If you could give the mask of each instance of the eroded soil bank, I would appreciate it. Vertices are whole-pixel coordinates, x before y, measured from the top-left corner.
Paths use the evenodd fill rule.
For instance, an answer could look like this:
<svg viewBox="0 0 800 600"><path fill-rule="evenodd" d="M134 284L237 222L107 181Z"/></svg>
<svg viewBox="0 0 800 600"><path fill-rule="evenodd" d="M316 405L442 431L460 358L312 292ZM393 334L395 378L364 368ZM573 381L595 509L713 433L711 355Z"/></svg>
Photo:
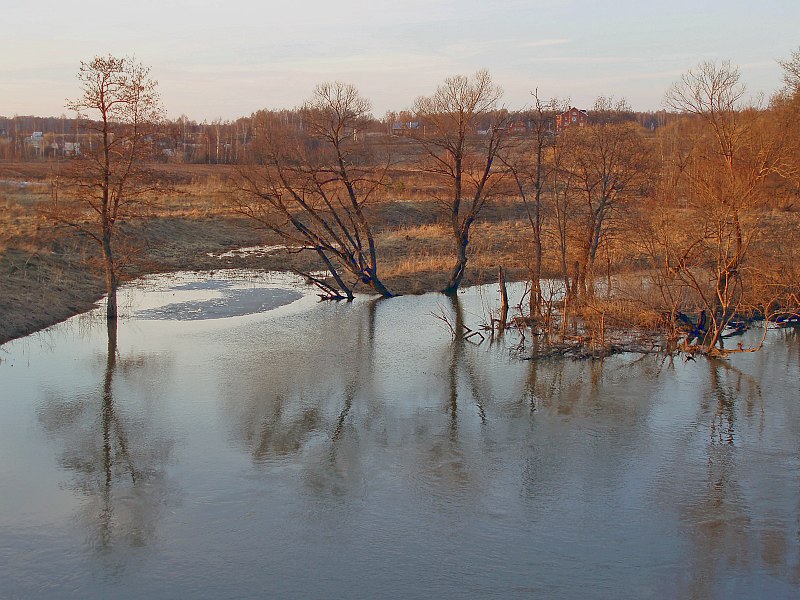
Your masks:
<svg viewBox="0 0 800 600"><path fill-rule="evenodd" d="M82 240L69 231L53 231L43 223L37 235L9 244L0 255L0 344L42 329L89 309L105 294L96 245L88 240ZM275 250L267 253L229 252L237 248L278 245L282 242L253 227L250 221L229 217L195 218L154 218L123 229L125 235L120 237L120 246L126 257L127 278L153 273L176 271L207 271L236 268L288 271L311 271L320 268L313 253ZM420 293L441 289L447 276L448 240L436 232L431 232L431 245L441 245L440 255L443 259L433 263L415 254L415 249L421 242L417 237L390 230L381 235L385 252L386 280L391 289L399 294ZM464 285L493 281L496 276L495 263L501 264L499 257L484 263L477 257L464 281ZM511 277L523 278L524 268L512 265L508 270Z"/></svg>
<svg viewBox="0 0 800 600"><path fill-rule="evenodd" d="M34 238L8 245L0 255L0 343L29 334L92 308L105 292L94 245L65 231L56 233L43 228ZM259 243L262 238L261 233L234 220L202 219L195 220L160 219L150 221L127 233L141 234L144 244L129 256L128 276L183 269L200 270L237 266L246 261L212 257L231 248Z"/></svg>

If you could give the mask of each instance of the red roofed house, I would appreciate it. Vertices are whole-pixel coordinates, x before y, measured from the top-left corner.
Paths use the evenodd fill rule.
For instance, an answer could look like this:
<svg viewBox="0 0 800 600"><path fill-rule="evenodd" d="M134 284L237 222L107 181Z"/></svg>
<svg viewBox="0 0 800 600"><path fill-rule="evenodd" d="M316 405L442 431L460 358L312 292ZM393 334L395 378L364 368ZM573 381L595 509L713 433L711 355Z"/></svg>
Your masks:
<svg viewBox="0 0 800 600"><path fill-rule="evenodd" d="M568 110L556 116L556 131L557 133L570 126L577 126L582 127L589 124L589 117L586 110L580 110L574 107L570 107Z"/></svg>

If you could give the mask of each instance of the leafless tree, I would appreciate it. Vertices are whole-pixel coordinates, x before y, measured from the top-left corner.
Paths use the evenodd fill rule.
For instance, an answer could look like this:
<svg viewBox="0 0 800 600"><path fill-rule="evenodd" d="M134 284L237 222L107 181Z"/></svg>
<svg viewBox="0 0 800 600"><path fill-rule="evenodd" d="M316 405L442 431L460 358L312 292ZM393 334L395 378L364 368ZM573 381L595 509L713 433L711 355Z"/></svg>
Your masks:
<svg viewBox="0 0 800 600"><path fill-rule="evenodd" d="M359 128L369 115L370 104L352 85L337 82L319 84L302 108L302 129L287 123L274 114L262 112L253 117L253 147L247 164L239 170L239 211L257 221L296 248L315 252L326 266L336 285L328 285L315 278L316 282L324 287L326 298L353 297L353 286L362 282L386 298L393 295L379 277L377 251L372 226L365 211L366 205L383 185L386 169L369 165L358 153L362 150L356 139Z"/></svg>
<svg viewBox="0 0 800 600"><path fill-rule="evenodd" d="M423 130L417 138L430 159L426 170L448 181L448 197L439 199L446 208L455 244L456 261L443 291L447 294L455 294L465 274L470 230L485 204L492 196L494 182L502 174L493 164L505 138L506 111L498 111L498 103L502 96L502 90L493 84L488 70L481 70L471 77L460 75L447 78L433 95L416 98L415 113L422 123Z"/></svg>
<svg viewBox="0 0 800 600"><path fill-rule="evenodd" d="M555 142L555 115L562 103L557 99L541 100L536 89L532 94L534 98L534 104L532 108L517 114L512 118L522 120L526 130L525 134L510 141L499 157L513 179L518 193L524 205L532 235L533 259L530 270L530 281L531 287L529 301L530 316L534 318L540 316L542 303L541 278L542 274L544 211L543 196L551 181L554 166L553 153Z"/></svg>
<svg viewBox="0 0 800 600"><path fill-rule="evenodd" d="M782 132L784 133L789 147L787 151L788 155L795 157L790 161L791 167L791 172L787 174L787 178L794 182L793 194L795 202L800 195L800 48L791 53L791 59L784 61L779 61L784 70L784 77L785 87L773 97L772 109L776 116L775 122L780 123Z"/></svg>
<svg viewBox="0 0 800 600"><path fill-rule="evenodd" d="M617 99L611 96L601 96L597 97L590 111L592 124L616 124L636 121L636 115L625 97Z"/></svg>
<svg viewBox="0 0 800 600"><path fill-rule="evenodd" d="M651 173L650 149L640 133L638 125L631 123L602 123L581 127L571 127L562 132L558 143L560 147L560 180L570 184L561 192L570 196L571 215L564 215L571 220L578 243L577 262L570 289L584 299L593 296L596 261L601 244L608 243L611 226L618 213L630 200L643 195Z"/></svg>
<svg viewBox="0 0 800 600"><path fill-rule="evenodd" d="M784 61L779 61L779 64L784 68L784 81L786 86L785 91L790 95L797 95L800 91L800 47L796 50L791 52L791 58Z"/></svg>
<svg viewBox="0 0 800 600"><path fill-rule="evenodd" d="M145 160L152 154L154 125L162 119L162 110L155 80L151 79L149 68L129 57L118 58L110 55L96 57L88 62L81 62L78 77L82 91L78 98L67 102L67 108L76 112L82 119L81 130L89 133L90 143L81 145L80 152L65 173L72 185L70 198L63 198L48 214L52 219L73 227L97 242L102 252L107 297L107 319L117 319L117 292L120 259L115 253L115 232L120 221L137 215L137 208L156 185L145 168Z"/></svg>
<svg viewBox="0 0 800 600"><path fill-rule="evenodd" d="M761 286L756 283L769 275L753 256L754 245L764 232L762 214L768 200L770 178L785 174L788 167L787 142L783 127L772 122L775 116L747 103L738 70L727 62L702 64L686 73L667 93L666 100L669 106L686 114L694 125L689 151L681 159L685 165L681 173L683 184L680 190L685 200L686 210L676 214L675 224L662 233L665 269L676 285L689 291L701 310L692 338L698 338L697 349L708 354L722 354L732 351L724 349L723 341L726 329L749 312L769 313L774 302L783 293L772 285L756 298L752 293Z"/></svg>

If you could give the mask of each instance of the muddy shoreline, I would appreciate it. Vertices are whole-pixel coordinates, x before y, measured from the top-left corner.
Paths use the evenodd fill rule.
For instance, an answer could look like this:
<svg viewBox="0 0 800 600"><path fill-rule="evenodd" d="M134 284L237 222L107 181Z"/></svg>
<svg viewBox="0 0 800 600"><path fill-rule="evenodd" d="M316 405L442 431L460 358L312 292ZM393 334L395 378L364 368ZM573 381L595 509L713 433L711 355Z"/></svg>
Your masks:
<svg viewBox="0 0 800 600"><path fill-rule="evenodd" d="M77 238L69 231L43 230L38 237L8 246L0 259L0 344L39 331L73 316L93 309L105 293L95 244ZM125 269L127 280L150 274L181 271L209 271L240 268L267 271L311 271L321 268L312 252L275 251L265 255L230 252L235 249L256 246L280 244L280 240L254 227L250 221L229 217L217 218L157 218L126 227L125 237L136 241L135 250L130 250L130 259ZM406 275L386 278L390 289L399 294L416 294L441 289L446 279L446 271L421 269ZM463 282L464 286L495 281L495 269L477 267L469 270ZM524 270L512 267L509 271L509 279L524 277ZM395 245L392 252L402 254L409 248Z"/></svg>
<svg viewBox="0 0 800 600"><path fill-rule="evenodd" d="M46 235L6 249L0 259L0 271L3 275L0 290L0 344L39 331L73 316L93 309L106 292L93 245L60 231L58 235ZM248 224L232 219L156 219L128 229L129 236L139 236L144 242L126 266L126 280L149 274L184 270L199 271L235 268L279 269L278 261L272 257L260 257L256 266L253 258L235 256L218 258L219 254L235 248L263 243L264 235ZM298 268L290 262L283 269Z"/></svg>

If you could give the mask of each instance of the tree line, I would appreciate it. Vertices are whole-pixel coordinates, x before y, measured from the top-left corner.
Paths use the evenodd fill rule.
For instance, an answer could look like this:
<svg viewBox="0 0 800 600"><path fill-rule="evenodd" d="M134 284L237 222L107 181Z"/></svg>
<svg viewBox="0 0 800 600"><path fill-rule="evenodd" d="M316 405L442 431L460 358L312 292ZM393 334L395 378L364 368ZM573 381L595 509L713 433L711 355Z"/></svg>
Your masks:
<svg viewBox="0 0 800 600"><path fill-rule="evenodd" d="M158 152L149 159L163 163L188 164L236 164L245 158L253 133L254 122L263 110L252 115L230 120L218 119L198 122L183 114L176 118L162 117L156 132ZM89 150L98 140L92 128L81 127L87 119L71 111L56 117L43 117L27 115L0 116L0 160L23 161L50 160L69 157L76 153L74 145ZM418 116L409 110L389 111L380 119L370 113L363 119L359 132L362 137L382 138L405 134L401 125L417 121ZM638 123L643 128L653 131L667 123L671 116L665 110L645 112L633 110L624 103L613 103L601 97L592 109L604 104L608 107L600 110L613 110L613 119ZM268 111L286 124L300 126L302 115L301 107ZM527 128L532 125L525 120L527 111L517 111L512 116L512 122L523 123Z"/></svg>
<svg viewBox="0 0 800 600"><path fill-rule="evenodd" d="M387 298L395 294L381 275L380 237L370 212L371 202L410 172L434 182L430 197L451 237L452 265L442 292L456 294L469 264L473 227L491 202L511 199L524 207L524 235L530 251L527 303L517 319L537 335L589 334L597 319L618 318L620 304L629 308L629 327L647 321L685 351L719 354L755 349L725 345L725 339L753 322L797 321L800 304L800 274L789 254L797 249L782 227L797 231L796 203L800 189L800 67L797 51L783 63L787 84L764 105L750 101L738 69L729 63L704 63L686 72L664 95L668 110L646 123L623 102L601 96L589 112L589 124L555 130L555 119L570 103L533 92L529 109L511 112L502 103L503 94L487 71L449 77L404 114L389 114L383 123L371 117L371 105L353 85L337 82L319 84L298 109L260 112L232 123L211 124L215 142L206 146L207 160L236 164L229 183L232 208L284 239L288 248L317 255L328 276L308 275L328 298L353 298L359 285ZM195 126L184 120L166 124L150 71L131 59L100 56L80 67L82 95L68 106L99 142L74 157L72 202L51 209L50 216L97 240L104 258L109 295L108 316L116 319L116 306L110 303L118 282L112 241L115 224L160 184L147 169L148 161L171 156L165 140L189 140ZM396 118L407 124L397 140L387 136Z"/></svg>

